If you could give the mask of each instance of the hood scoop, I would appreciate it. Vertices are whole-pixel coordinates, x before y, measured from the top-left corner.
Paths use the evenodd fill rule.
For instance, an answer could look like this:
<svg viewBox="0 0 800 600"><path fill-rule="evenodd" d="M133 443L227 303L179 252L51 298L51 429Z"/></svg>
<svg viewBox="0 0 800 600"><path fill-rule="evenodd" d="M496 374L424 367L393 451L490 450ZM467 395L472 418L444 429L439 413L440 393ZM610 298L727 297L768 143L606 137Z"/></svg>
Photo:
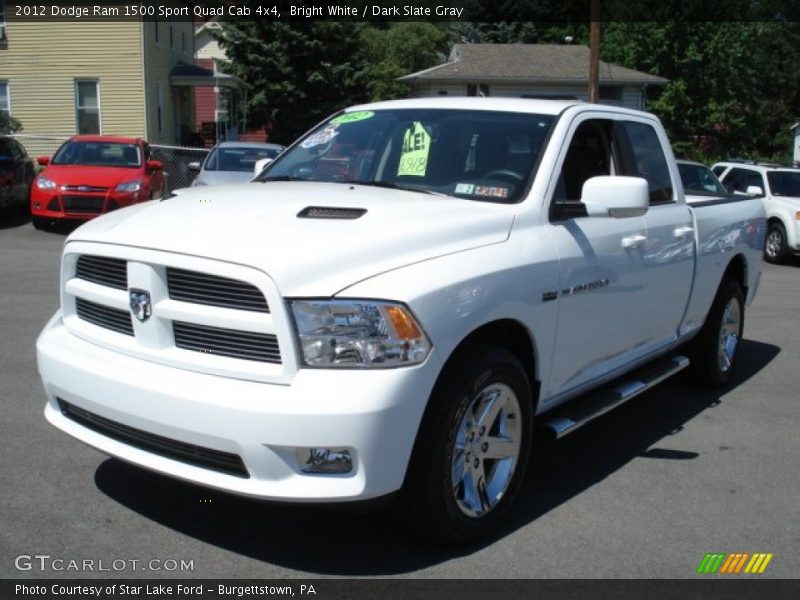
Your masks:
<svg viewBox="0 0 800 600"><path fill-rule="evenodd" d="M359 218L365 214L368 210L361 208L335 207L327 207L309 206L300 211L297 215L298 218L313 219L353 220Z"/></svg>

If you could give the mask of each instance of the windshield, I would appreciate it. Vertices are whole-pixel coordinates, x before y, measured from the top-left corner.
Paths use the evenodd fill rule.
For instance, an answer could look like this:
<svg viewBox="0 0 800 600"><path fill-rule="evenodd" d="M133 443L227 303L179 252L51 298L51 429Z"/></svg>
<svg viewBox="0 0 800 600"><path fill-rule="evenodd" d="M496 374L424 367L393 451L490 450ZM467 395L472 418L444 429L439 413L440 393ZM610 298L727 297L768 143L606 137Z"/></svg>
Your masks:
<svg viewBox="0 0 800 600"><path fill-rule="evenodd" d="M273 159L279 155L283 148L243 147L218 147L211 152L203 168L207 171L214 171L253 172L256 161L267 158Z"/></svg>
<svg viewBox="0 0 800 600"><path fill-rule="evenodd" d="M444 194L475 200L511 203L521 199L555 117L544 115L471 110L423 109L395 109L343 113L320 125L288 150L257 177L255 181L290 180L350 183L405 189L418 192Z"/></svg>
<svg viewBox="0 0 800 600"><path fill-rule="evenodd" d="M800 172L777 171L767 172L767 176L772 195L777 196L787 196L800 197Z"/></svg>
<svg viewBox="0 0 800 600"><path fill-rule="evenodd" d="M60 147L53 159L52 164L57 165L78 165L135 168L141 166L141 154L139 146L135 144L108 142L84 141L69 141Z"/></svg>
<svg viewBox="0 0 800 600"><path fill-rule="evenodd" d="M678 163L679 172L685 193L689 194L708 195L719 195L726 196L728 193L710 169L702 165Z"/></svg>

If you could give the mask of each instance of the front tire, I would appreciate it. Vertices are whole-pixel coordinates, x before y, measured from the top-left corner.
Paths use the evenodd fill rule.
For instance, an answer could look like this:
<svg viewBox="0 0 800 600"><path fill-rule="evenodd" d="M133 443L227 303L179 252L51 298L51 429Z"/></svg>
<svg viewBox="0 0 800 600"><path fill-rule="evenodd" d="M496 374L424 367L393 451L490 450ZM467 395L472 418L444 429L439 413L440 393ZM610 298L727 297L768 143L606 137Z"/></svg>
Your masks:
<svg viewBox="0 0 800 600"><path fill-rule="evenodd" d="M729 382L734 371L743 330L745 311L745 298L741 285L735 279L725 278L721 284L702 329L689 348L692 366L697 382L708 387L718 386Z"/></svg>
<svg viewBox="0 0 800 600"><path fill-rule="evenodd" d="M525 371L515 356L502 349L471 347L460 353L437 383L421 426L400 501L401 515L416 531L440 543L457 544L485 537L495 531L513 503L525 474L531 444L532 422L532 394Z"/></svg>
<svg viewBox="0 0 800 600"><path fill-rule="evenodd" d="M769 225L765 242L764 255L764 259L768 262L775 264L779 264L785 261L789 252L787 242L787 237L785 229L781 222L774 222Z"/></svg>

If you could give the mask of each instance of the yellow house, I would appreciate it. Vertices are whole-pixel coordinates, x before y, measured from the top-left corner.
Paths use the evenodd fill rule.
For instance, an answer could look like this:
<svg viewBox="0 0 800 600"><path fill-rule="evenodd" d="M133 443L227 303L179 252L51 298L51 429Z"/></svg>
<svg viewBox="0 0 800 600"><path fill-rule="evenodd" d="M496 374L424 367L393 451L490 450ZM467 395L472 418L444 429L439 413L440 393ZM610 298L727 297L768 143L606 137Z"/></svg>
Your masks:
<svg viewBox="0 0 800 600"><path fill-rule="evenodd" d="M97 134L142 137L152 144L182 144L194 126L194 109L191 85L215 85L213 78L206 77L193 66L194 46L194 30L192 21L147 22L137 21L49 21L5 19L0 13L0 110L5 111L20 121L24 128L20 138L31 154L52 153L65 138L77 134Z"/></svg>

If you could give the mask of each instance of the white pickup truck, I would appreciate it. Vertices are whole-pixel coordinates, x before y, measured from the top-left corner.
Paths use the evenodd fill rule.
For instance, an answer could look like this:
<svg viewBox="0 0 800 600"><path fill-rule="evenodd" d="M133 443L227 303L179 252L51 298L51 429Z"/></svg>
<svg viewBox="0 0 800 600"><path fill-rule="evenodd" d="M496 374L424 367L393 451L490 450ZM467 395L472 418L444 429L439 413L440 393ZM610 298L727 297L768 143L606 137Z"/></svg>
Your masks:
<svg viewBox="0 0 800 600"><path fill-rule="evenodd" d="M186 191L174 198L128 207L92 221L69 235L63 251L60 307L37 340L38 362L47 397L45 416L56 427L105 453L158 472L228 492L276 501L339 503L391 497L415 529L450 543L472 540L493 532L512 504L523 479L534 432L564 435L691 364L705 383L726 383L734 370L746 306L756 295L765 230L764 211L758 199L687 206L669 141L654 115L619 108L575 102L488 98L443 98L394 101L353 107L330 118L295 143L250 184Z"/></svg>

